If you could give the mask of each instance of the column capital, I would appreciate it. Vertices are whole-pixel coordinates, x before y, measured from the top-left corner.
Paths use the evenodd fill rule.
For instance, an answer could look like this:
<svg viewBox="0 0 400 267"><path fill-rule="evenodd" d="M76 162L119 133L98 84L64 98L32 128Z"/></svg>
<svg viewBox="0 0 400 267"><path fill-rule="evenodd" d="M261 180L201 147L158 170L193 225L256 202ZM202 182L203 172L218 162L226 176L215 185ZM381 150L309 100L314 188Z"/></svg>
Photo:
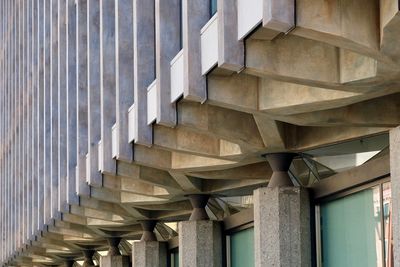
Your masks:
<svg viewBox="0 0 400 267"><path fill-rule="evenodd" d="M268 184L268 188L281 187L290 186L294 186L289 176L288 171L293 159L297 155L296 153L286 152L288 153L282 152L284 153L273 153L264 155L272 169L273 173Z"/></svg>
<svg viewBox="0 0 400 267"><path fill-rule="evenodd" d="M85 250L83 250L84 260L83 267L95 266L95 263L93 261L93 256L95 252L95 250L89 249Z"/></svg>
<svg viewBox="0 0 400 267"><path fill-rule="evenodd" d="M120 243L121 239L120 237L110 237L106 239L109 245L108 256L116 256L121 255L120 251L118 247Z"/></svg>
<svg viewBox="0 0 400 267"><path fill-rule="evenodd" d="M157 241L157 239L154 233L155 225L156 227L157 221L155 220L147 220L145 221L141 221L141 225L143 230L143 233L140 241Z"/></svg>
<svg viewBox="0 0 400 267"><path fill-rule="evenodd" d="M64 266L69 267L73 267L73 266L75 262L73 259L67 259L65 262Z"/></svg>
<svg viewBox="0 0 400 267"><path fill-rule="evenodd" d="M209 220L209 217L205 209L206 206L210 197L209 195L198 194L194 194L192 195L188 195L188 197L192 205L193 209L189 220L191 221L208 220Z"/></svg>

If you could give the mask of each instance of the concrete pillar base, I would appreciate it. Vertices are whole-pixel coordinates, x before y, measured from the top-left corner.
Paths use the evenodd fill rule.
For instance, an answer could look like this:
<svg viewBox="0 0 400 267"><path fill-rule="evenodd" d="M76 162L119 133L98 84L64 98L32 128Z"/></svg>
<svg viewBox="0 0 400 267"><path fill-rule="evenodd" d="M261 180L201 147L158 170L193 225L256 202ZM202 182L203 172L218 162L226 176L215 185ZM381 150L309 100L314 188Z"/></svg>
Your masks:
<svg viewBox="0 0 400 267"><path fill-rule="evenodd" d="M165 242L151 241L139 241L133 243L132 248L132 267L152 267L156 266L163 267L167 267L167 245Z"/></svg>
<svg viewBox="0 0 400 267"><path fill-rule="evenodd" d="M310 208L309 195L307 189L296 187L277 187L273 188L260 188L254 191L254 219L255 267L279 266L286 267L307 267L311 266L311 240L310 217Z"/></svg>
<svg viewBox="0 0 400 267"><path fill-rule="evenodd" d="M129 267L130 265L130 256L116 255L114 256L104 256L100 257L100 267Z"/></svg>
<svg viewBox="0 0 400 267"><path fill-rule="evenodd" d="M179 261L181 267L218 267L222 266L222 244L221 227L219 222L213 221L203 220L201 221L184 221L179 223Z"/></svg>

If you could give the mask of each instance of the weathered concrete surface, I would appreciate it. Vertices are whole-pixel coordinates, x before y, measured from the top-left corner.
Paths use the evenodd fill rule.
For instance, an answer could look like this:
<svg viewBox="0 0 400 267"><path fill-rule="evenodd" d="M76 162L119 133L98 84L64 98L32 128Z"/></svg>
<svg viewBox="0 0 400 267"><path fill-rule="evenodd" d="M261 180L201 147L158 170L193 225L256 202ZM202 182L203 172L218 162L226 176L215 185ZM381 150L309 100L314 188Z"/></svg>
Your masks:
<svg viewBox="0 0 400 267"><path fill-rule="evenodd" d="M243 41L237 40L238 24L238 20L232 20L232 17L237 17L237 13L236 0L221 0L217 2L218 24L218 66L225 69L237 72L243 68L244 64L244 46Z"/></svg>
<svg viewBox="0 0 400 267"><path fill-rule="evenodd" d="M278 266L283 267L307 267L311 266L311 241L309 196L307 190L295 187L282 187L278 188L261 188L254 191L254 235L255 266L258 267Z"/></svg>
<svg viewBox="0 0 400 267"><path fill-rule="evenodd" d="M153 241L139 241L133 243L132 248L132 267L152 267L156 266L163 267L167 267L167 244L163 242Z"/></svg>
<svg viewBox="0 0 400 267"><path fill-rule="evenodd" d="M209 1L182 1L182 25L183 37L184 57L184 96L186 99L200 102L204 102L206 99L206 78L201 73L201 45L199 32L209 19Z"/></svg>
<svg viewBox="0 0 400 267"><path fill-rule="evenodd" d="M311 0L302 0L296 2L297 11L296 16L296 34L299 34L326 42L341 46L345 46L349 48L361 47L373 50L378 49L379 39L379 27L377 22L379 19L379 5L378 1L372 1L356 0L351 2L338 0L327 2L315 2Z"/></svg>
<svg viewBox="0 0 400 267"><path fill-rule="evenodd" d="M88 83L88 148L86 172L88 177L87 178L88 183L93 185L101 183L101 174L99 171L99 158L98 143L101 139L101 87L100 60L101 56L100 45L100 1L92 0L88 0L88 15L87 19L88 35Z"/></svg>
<svg viewBox="0 0 400 267"><path fill-rule="evenodd" d="M393 233L394 267L400 267L400 126L390 131L390 164L392 196L392 215Z"/></svg>
<svg viewBox="0 0 400 267"><path fill-rule="evenodd" d="M264 30L270 31L269 35L274 37L282 32L285 33L289 31L295 27L295 1L291 0L283 0L279 1L269 0L264 0L263 3L264 4L263 9L263 23ZM275 32L275 34L272 33Z"/></svg>
<svg viewBox="0 0 400 267"><path fill-rule="evenodd" d="M181 267L222 267L222 246L221 225L215 221L204 221L184 221L179 223L179 261Z"/></svg>
<svg viewBox="0 0 400 267"><path fill-rule="evenodd" d="M134 51L134 87L135 115L137 120L135 132L136 132L136 143L148 146L152 144L152 127L147 124L147 87L155 80L155 47L154 43L155 37L155 29L154 25L155 17L155 5L154 1L135 1L133 8L134 12L133 19L133 23L134 35L133 39Z"/></svg>
<svg viewBox="0 0 400 267"><path fill-rule="evenodd" d="M160 0L155 2L155 20L156 42L155 46L156 54L156 65L157 87L157 123L168 126L173 127L176 125L176 108L175 103L171 104L171 61L181 49L181 27L180 22L181 13L180 5L181 1L175 0L166 1Z"/></svg>
<svg viewBox="0 0 400 267"><path fill-rule="evenodd" d="M88 123L87 110L87 81L88 77L87 46L87 0L77 2L76 19L77 26L76 54L76 61L77 69L76 73L77 91L77 146L77 152L76 181L77 193L81 195L90 195L89 188L86 182L86 155L88 151L88 131L87 127Z"/></svg>
<svg viewBox="0 0 400 267"><path fill-rule="evenodd" d="M133 157L132 147L128 145L129 141L129 132L128 111L134 100L134 94L133 90L126 90L126 88L134 88L134 77L132 74L134 73L133 44L133 32L132 28L133 20L133 1L129 0L119 0L117 5L116 16L116 29L118 38L118 42L116 60L117 76L116 89L116 107L117 111L116 115L117 135L118 142L117 147L117 159L128 161L132 161Z"/></svg>
<svg viewBox="0 0 400 267"><path fill-rule="evenodd" d="M108 1L102 0L100 3L100 47L101 54L100 65L101 63L100 72L101 78L100 89L101 122L101 149L99 158L103 162L99 162L100 168L103 171L112 174L116 172L116 164L112 156L112 134L111 130L116 121L116 57L116 45L115 38L116 28L115 21L116 11L115 13L116 5L115 1ZM101 186L100 182L97 186Z"/></svg>
<svg viewBox="0 0 400 267"><path fill-rule="evenodd" d="M117 255L111 256L107 255L109 256L104 256L100 257L100 267L129 267L130 265L130 258L129 256Z"/></svg>

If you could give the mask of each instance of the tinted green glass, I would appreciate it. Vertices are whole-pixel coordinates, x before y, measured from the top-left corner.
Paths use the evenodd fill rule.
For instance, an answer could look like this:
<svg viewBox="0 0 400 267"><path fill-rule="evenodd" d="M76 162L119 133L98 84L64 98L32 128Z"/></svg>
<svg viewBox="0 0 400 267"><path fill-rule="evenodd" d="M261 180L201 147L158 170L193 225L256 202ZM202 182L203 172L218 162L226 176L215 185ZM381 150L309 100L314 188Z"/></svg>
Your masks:
<svg viewBox="0 0 400 267"><path fill-rule="evenodd" d="M386 266L393 266L394 264L393 249L393 235L392 212L391 189L391 183L389 182L382 185L383 212L384 232L384 236L385 256L385 260Z"/></svg>
<svg viewBox="0 0 400 267"><path fill-rule="evenodd" d="M321 225L322 267L381 267L383 262L382 257L382 238L381 215L381 204L379 187L374 187L328 203L321 205Z"/></svg>
<svg viewBox="0 0 400 267"><path fill-rule="evenodd" d="M231 267L249 267L254 266L254 228L250 228L245 230L237 232L231 235L230 239L231 259Z"/></svg>
<svg viewBox="0 0 400 267"><path fill-rule="evenodd" d="M171 259L170 266L173 267L179 267L179 253L177 250L176 252L172 252L171 255Z"/></svg>
<svg viewBox="0 0 400 267"><path fill-rule="evenodd" d="M217 11L217 0L210 0L210 17L212 17Z"/></svg>

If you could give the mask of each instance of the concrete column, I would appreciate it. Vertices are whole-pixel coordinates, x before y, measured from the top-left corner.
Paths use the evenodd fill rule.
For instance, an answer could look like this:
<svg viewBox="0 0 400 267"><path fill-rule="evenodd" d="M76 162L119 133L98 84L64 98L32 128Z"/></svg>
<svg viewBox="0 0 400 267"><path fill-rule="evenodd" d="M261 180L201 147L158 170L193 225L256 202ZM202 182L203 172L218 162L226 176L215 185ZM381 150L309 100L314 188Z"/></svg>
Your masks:
<svg viewBox="0 0 400 267"><path fill-rule="evenodd" d="M309 195L307 190L302 188L293 186L287 173L294 154L282 154L276 154L268 155L267 159L271 166L273 173L268 187L264 188L260 188L254 191L254 234L255 267L277 266L292 267L296 266L306 267L311 266L311 240L310 217L310 208Z"/></svg>
<svg viewBox="0 0 400 267"><path fill-rule="evenodd" d="M83 251L84 259L83 267L89 267L96 266L94 262L93 261L93 256L95 252L94 250L85 250Z"/></svg>
<svg viewBox="0 0 400 267"><path fill-rule="evenodd" d="M214 221L210 221L205 210L205 207L208 201L209 196L199 195L194 195L189 197L193 207L194 207L192 214L189 221L184 221L179 223L179 256L180 266L185 267L217 267L222 266L222 246L221 227L219 222Z"/></svg>
<svg viewBox="0 0 400 267"><path fill-rule="evenodd" d="M100 267L129 267L130 265L130 261L129 256L122 256L118 247L119 243L120 243L121 239L117 237L112 237L107 240L109 244L109 249L108 254L109 255L100 257Z"/></svg>
<svg viewBox="0 0 400 267"><path fill-rule="evenodd" d="M156 237L153 231L156 225L156 221L142 221L143 234L141 240L133 243L132 248L132 267L151 267L156 266L163 267L167 267L167 245L165 242L161 242L157 241Z"/></svg>
<svg viewBox="0 0 400 267"><path fill-rule="evenodd" d="M390 169L391 177L392 199L392 216L393 238L393 249L394 267L400 267L400 209L400 147L400 126L390 131Z"/></svg>

